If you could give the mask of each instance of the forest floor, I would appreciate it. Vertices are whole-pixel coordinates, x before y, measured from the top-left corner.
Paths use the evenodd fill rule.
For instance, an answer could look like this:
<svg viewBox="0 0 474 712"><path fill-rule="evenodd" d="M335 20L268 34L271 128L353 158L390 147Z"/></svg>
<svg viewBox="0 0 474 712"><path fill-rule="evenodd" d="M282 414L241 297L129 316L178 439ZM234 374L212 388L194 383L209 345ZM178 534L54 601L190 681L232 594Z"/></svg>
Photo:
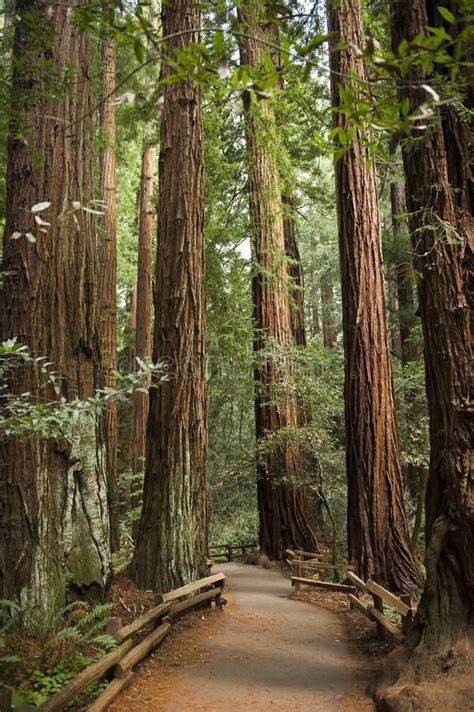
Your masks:
<svg viewBox="0 0 474 712"><path fill-rule="evenodd" d="M291 710L322 712L367 711L376 709L365 692L372 671L366 655L358 649L343 618L325 607L291 597L290 581L278 570L267 570L243 564L214 565L214 571L224 570L227 578L225 596L228 602L223 612L216 608L200 609L178 620L161 646L139 668L132 684L110 708L110 712L162 712L218 709L235 712L273 710L284 712Z"/></svg>

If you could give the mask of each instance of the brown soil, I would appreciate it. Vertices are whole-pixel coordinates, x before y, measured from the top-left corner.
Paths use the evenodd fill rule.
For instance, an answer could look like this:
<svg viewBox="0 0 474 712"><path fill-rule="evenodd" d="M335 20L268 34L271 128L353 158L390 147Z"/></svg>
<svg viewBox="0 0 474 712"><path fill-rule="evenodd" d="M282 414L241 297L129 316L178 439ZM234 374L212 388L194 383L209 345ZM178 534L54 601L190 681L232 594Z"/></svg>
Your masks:
<svg viewBox="0 0 474 712"><path fill-rule="evenodd" d="M149 610L155 606L155 595L153 591L139 589L125 574L121 573L114 576L112 580L108 591L107 600L113 603L114 606L110 613L111 617L120 617L124 626L130 623L143 613Z"/></svg>

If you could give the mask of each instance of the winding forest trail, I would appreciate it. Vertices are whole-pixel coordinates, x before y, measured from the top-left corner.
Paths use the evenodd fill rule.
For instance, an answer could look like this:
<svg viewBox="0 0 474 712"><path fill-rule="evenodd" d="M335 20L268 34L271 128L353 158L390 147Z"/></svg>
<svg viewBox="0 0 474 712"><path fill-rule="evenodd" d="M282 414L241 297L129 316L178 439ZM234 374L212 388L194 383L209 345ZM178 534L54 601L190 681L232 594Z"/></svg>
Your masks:
<svg viewBox="0 0 474 712"><path fill-rule="evenodd" d="M165 642L140 668L132 684L110 708L111 712L136 712L144 710L156 712L177 712L192 710L216 710L243 712L249 710L309 711L342 712L346 710L374 710L373 702L363 694L367 681L360 673L361 664L348 644L341 624L335 614L311 604L289 599L290 583L278 570L265 570L252 566L231 563L213 567L225 572L228 604L223 614L217 609L201 610L192 623L184 618Z"/></svg>

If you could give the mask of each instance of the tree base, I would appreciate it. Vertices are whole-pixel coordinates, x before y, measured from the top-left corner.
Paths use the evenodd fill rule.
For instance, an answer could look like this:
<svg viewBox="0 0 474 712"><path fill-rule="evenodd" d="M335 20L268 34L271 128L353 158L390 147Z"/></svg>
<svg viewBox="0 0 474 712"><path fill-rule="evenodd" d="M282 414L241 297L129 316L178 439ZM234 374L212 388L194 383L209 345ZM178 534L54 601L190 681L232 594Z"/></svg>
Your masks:
<svg viewBox="0 0 474 712"><path fill-rule="evenodd" d="M422 678L419 672L420 662L427 653L421 649L420 645L413 649L406 647L392 652L387 658L382 675L377 683L374 695L378 712L443 712L467 710L474 710L474 647L467 636L445 655L434 660L430 659L431 664L428 668L433 674ZM437 662L439 672L432 672Z"/></svg>

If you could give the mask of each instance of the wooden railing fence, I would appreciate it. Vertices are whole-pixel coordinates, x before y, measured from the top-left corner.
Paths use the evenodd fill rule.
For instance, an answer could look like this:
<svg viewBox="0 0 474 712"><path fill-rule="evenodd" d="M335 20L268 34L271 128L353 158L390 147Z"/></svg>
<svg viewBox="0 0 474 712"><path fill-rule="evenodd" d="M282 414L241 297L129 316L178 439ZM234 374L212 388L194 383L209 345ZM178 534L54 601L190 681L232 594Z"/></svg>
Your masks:
<svg viewBox="0 0 474 712"><path fill-rule="evenodd" d="M133 668L163 640L169 631L174 618L185 610L204 602L214 600L217 606L221 607L225 602L222 597L226 576L222 573L217 573L156 597L158 606L141 615L130 624L123 626L119 617L113 617L108 622L107 631L119 644L114 650L90 665L38 708L44 712L61 712L85 689L108 674L111 679L107 687L89 707L87 712L104 712L118 695L130 684L134 677ZM11 712L11 691L3 687L0 691L0 712ZM142 640L135 642L133 637L139 633L143 633L150 629L146 636ZM19 712L37 709L29 704L17 709Z"/></svg>
<svg viewBox="0 0 474 712"><path fill-rule="evenodd" d="M352 609L356 609L363 613L370 621L376 623L379 636L393 644L400 644L404 637L410 630L416 608L412 604L410 595L397 596L374 581L364 581L357 575L358 567L357 562L343 563L338 564L323 562L321 554L297 550L286 550L287 562L294 573L291 577L292 586L298 591L302 585L312 586L332 591L346 593ZM395 625L385 614L384 606L390 607L392 611L400 616L400 626ZM320 577L331 570L341 581L325 581ZM361 595L373 598L370 602L362 600Z"/></svg>
<svg viewBox="0 0 474 712"><path fill-rule="evenodd" d="M254 543L249 543L245 544L238 544L234 545L226 544L222 544L209 546L209 555L211 559L225 558L228 562L236 558L245 557L249 551L253 553L258 549L258 545Z"/></svg>

